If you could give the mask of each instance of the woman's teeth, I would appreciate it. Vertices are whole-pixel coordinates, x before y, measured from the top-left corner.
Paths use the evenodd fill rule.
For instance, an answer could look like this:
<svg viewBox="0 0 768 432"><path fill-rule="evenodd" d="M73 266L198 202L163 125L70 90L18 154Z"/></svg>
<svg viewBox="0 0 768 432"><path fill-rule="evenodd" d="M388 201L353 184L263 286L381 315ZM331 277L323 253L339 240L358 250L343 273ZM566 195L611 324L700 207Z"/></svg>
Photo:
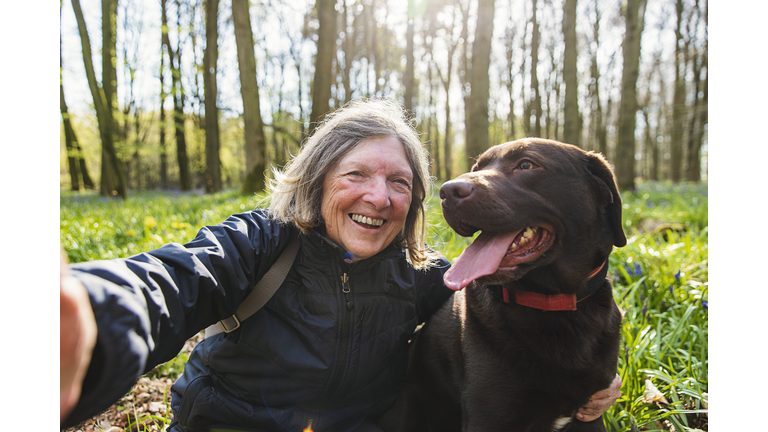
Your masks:
<svg viewBox="0 0 768 432"><path fill-rule="evenodd" d="M351 216L352 220L353 220L359 223L375 226L381 226L384 222L384 220L380 219L372 219L372 218L357 214L352 214Z"/></svg>

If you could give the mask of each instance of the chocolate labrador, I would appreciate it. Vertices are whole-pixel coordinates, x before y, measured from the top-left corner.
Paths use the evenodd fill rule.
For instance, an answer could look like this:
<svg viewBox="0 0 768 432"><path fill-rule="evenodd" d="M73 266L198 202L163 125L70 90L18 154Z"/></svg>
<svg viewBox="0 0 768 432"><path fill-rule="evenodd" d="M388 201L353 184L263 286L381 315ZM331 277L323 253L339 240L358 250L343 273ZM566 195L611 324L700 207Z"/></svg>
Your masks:
<svg viewBox="0 0 768 432"><path fill-rule="evenodd" d="M620 333L621 315L612 295L612 285L606 278L611 248L627 244L621 221L622 204L613 173L602 156L571 145L545 139L525 139L494 146L479 157L470 172L444 184L440 191L444 218L457 233L466 237L482 231L443 277L447 286L458 291L422 328L413 343L406 381L394 408L385 415L379 425L386 431L605 431L602 418L587 423L576 420L575 415L594 393L609 386L616 373Z"/></svg>

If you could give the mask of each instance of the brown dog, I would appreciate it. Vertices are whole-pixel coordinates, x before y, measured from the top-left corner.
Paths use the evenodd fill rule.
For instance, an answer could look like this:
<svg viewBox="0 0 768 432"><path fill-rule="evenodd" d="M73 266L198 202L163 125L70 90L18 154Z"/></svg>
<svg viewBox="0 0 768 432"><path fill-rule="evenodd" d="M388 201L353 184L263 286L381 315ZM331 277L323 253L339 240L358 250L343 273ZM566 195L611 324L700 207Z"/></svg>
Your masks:
<svg viewBox="0 0 768 432"><path fill-rule="evenodd" d="M470 172L444 184L440 191L445 219L462 237L483 231L445 274L446 286L459 291L424 326L413 343L407 379L395 406L379 423L385 431L605 431L602 418L586 423L575 420L574 416L595 392L608 387L616 373L621 316L613 298L611 284L606 278L609 255L614 247L627 244L621 223L621 200L612 171L601 156L567 144L541 139L525 139L496 146L481 154Z"/></svg>

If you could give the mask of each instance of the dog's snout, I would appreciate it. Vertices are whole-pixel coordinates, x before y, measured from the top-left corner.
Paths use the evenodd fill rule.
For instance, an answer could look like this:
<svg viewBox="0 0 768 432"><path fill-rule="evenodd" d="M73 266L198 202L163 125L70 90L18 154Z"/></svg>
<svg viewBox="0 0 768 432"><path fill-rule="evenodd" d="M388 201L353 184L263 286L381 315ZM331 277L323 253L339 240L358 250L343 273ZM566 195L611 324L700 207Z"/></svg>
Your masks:
<svg viewBox="0 0 768 432"><path fill-rule="evenodd" d="M463 181L451 181L446 183L441 187L440 192L440 198L445 199L450 198L459 200L464 199L470 196L474 190L473 184Z"/></svg>

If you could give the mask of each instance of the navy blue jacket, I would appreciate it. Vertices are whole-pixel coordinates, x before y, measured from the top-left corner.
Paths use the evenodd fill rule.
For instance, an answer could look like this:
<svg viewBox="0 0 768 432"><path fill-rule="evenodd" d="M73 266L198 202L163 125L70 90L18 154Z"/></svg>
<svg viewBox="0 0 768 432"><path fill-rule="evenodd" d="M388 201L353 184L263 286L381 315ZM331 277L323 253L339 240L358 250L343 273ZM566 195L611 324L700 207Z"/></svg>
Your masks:
<svg viewBox="0 0 768 432"><path fill-rule="evenodd" d="M140 375L177 355L187 338L223 318L231 316L256 283L272 265L293 236L300 235L300 251L283 284L267 304L232 333L216 335L200 343L192 353L183 374L172 387L173 431L192 431L216 424L242 425L267 431L300 431L311 421L315 431L353 430L365 419L373 420L391 406L406 370L408 342L416 326L430 316L452 293L443 285L442 275L448 268L447 260L427 271L418 271L408 264L403 250L391 246L371 258L349 265L343 261L343 250L319 234L303 235L295 228L270 221L262 210L232 216L219 225L202 228L195 239L186 245L172 244L126 259L73 264L73 274L87 287L98 326L98 340L80 401L65 424L80 421L110 406L131 388Z"/></svg>

